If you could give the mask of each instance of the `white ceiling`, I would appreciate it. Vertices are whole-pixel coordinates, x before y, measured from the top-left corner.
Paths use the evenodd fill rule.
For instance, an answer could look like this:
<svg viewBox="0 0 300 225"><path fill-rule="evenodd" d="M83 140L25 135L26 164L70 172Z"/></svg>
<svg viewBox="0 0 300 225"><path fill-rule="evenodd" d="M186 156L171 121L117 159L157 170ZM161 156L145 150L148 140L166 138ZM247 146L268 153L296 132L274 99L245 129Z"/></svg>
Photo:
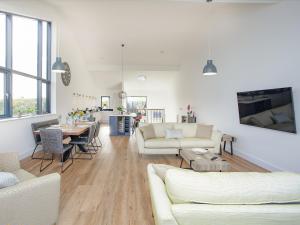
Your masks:
<svg viewBox="0 0 300 225"><path fill-rule="evenodd" d="M81 50L87 65L93 70L101 70L101 67L120 64L120 59L121 43L126 43L125 55L126 64L142 67L175 67L179 65L183 59L188 54L196 49L205 49L207 44L208 26L212 20L217 21L239 12L255 10L259 4L230 4L220 3L212 5L212 14L208 9L208 4L201 4L206 0L168 0L120 1L114 0L110 1L84 0L45 0L59 9L66 20L66 24L71 30ZM240 2L250 3L257 2L261 3L271 1L235 0L218 0L218 2Z"/></svg>

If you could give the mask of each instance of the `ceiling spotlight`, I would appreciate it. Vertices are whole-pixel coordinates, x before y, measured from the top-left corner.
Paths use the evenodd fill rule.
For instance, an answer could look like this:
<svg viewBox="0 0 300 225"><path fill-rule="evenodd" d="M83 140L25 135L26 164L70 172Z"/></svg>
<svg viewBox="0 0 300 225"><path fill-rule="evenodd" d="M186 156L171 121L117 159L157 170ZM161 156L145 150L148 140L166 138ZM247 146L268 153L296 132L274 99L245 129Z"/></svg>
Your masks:
<svg viewBox="0 0 300 225"><path fill-rule="evenodd" d="M147 79L148 78L144 75L139 75L138 74L137 79L141 81L146 81Z"/></svg>

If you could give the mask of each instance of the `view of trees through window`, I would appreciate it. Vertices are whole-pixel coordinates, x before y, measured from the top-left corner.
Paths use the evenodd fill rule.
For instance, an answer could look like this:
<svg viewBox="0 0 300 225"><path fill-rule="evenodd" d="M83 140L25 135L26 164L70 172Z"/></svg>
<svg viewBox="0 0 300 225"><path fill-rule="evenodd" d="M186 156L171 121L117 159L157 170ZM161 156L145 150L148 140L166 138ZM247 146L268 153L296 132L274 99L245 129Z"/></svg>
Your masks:
<svg viewBox="0 0 300 225"><path fill-rule="evenodd" d="M128 96L127 99L127 105L126 103L127 108L127 112L132 113L136 113L138 109L146 109L147 107L147 97L145 96Z"/></svg>
<svg viewBox="0 0 300 225"><path fill-rule="evenodd" d="M46 113L50 113L50 100L49 93L51 81L50 71L51 63L51 57L50 53L51 45L50 39L51 35L51 23L46 21L5 13L0 14L0 116L5 117L15 117Z"/></svg>

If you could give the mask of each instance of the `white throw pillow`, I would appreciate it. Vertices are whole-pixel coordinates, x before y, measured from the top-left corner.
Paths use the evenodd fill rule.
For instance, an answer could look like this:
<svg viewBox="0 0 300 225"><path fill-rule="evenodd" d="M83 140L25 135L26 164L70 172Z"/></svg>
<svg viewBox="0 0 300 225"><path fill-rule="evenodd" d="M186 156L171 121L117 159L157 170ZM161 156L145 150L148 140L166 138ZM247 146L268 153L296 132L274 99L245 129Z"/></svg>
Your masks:
<svg viewBox="0 0 300 225"><path fill-rule="evenodd" d="M170 129L166 129L166 133L165 138L168 139L183 138L183 132L182 130Z"/></svg>
<svg viewBox="0 0 300 225"><path fill-rule="evenodd" d="M15 185L18 183L19 183L19 179L17 178L15 174L7 172L0 172L0 189L3 188Z"/></svg>

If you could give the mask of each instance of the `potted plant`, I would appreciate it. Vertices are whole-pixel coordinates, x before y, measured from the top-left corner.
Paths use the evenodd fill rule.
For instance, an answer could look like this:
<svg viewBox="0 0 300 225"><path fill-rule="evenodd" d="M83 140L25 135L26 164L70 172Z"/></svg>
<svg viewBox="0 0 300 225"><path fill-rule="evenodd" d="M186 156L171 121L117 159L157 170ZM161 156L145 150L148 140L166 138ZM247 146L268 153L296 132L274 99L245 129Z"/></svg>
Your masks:
<svg viewBox="0 0 300 225"><path fill-rule="evenodd" d="M118 106L120 107L117 107L117 111L119 111L122 116L123 114L125 111L125 110L122 106Z"/></svg>

